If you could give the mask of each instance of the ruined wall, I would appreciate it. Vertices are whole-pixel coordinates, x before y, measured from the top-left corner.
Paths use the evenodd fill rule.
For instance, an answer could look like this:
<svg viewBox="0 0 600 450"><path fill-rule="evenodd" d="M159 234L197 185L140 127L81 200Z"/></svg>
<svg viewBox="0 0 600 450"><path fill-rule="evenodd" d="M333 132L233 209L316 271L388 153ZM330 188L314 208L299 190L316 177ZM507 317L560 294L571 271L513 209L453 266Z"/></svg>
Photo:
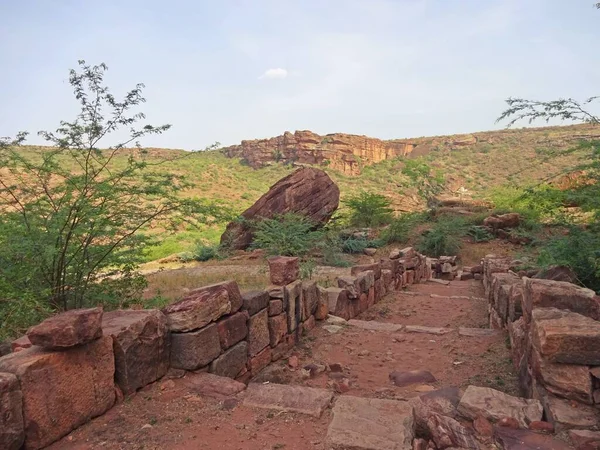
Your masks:
<svg viewBox="0 0 600 450"><path fill-rule="evenodd" d="M238 157L244 159L252 168L260 168L275 162L324 165L349 175L356 175L360 173L362 166L401 156L405 156L411 153L414 146L410 142L392 141L384 141L379 139L356 135L338 133L322 136L310 131L296 131L295 133L285 132L283 135L267 139L251 140L242 141L240 145L231 146L223 149L224 154L230 157Z"/></svg>
<svg viewBox="0 0 600 450"><path fill-rule="evenodd" d="M525 397L538 399L543 405L547 420L553 424L557 432L574 429L596 429L600 423L600 298L592 291L567 282L520 277L510 270L512 264L510 259L488 255L483 260L483 280L489 307L490 328L508 329L513 362L519 377L522 393Z"/></svg>
<svg viewBox="0 0 600 450"><path fill-rule="evenodd" d="M246 383L269 364L286 356L304 333L331 314L347 319L353 318L377 302L389 292L431 277L428 259L409 248L394 252L382 262L352 267L350 276L338 278L338 287L323 288L311 281L298 281L299 267L298 258L278 257L268 259L272 285L263 290L241 293L234 280L195 289L179 301L160 310L121 310L104 313L98 308L71 311L50 318L30 330L27 335L13 342L13 353L0 358L0 449L39 449L49 445L91 419L104 413L122 398L163 377L171 370L204 371L238 380Z"/></svg>

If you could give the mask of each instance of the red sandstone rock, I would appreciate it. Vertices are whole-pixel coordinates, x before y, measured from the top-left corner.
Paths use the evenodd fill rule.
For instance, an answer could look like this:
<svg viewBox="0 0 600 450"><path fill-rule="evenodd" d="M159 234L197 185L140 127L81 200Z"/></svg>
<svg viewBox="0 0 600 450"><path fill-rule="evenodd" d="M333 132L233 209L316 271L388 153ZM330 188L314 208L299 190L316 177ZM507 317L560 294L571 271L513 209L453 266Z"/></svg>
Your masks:
<svg viewBox="0 0 600 450"><path fill-rule="evenodd" d="M251 357L257 354L270 344L269 319L267 310L265 309L260 312L250 317L248 329L248 350Z"/></svg>
<svg viewBox="0 0 600 450"><path fill-rule="evenodd" d="M359 273L367 271L373 271L375 279L381 278L381 272L382 268L380 263L374 263L370 264L365 264L353 266L351 269L351 275L356 277Z"/></svg>
<svg viewBox="0 0 600 450"><path fill-rule="evenodd" d="M473 423L473 427L480 436L487 437L491 437L493 434L493 427L491 423L487 419L482 416L477 416Z"/></svg>
<svg viewBox="0 0 600 450"><path fill-rule="evenodd" d="M245 311L223 318L217 322L217 326L221 347L225 350L236 344L242 340L245 339L248 334L248 329L247 324L248 316Z"/></svg>
<svg viewBox="0 0 600 450"><path fill-rule="evenodd" d="M315 311L315 318L318 320L325 320L329 312L329 296L328 291L324 288L317 286L318 294L318 298L317 307Z"/></svg>
<svg viewBox="0 0 600 450"><path fill-rule="evenodd" d="M301 214L316 224L324 224L329 220L339 204L339 188L323 170L306 167L298 170L280 180L271 187L267 193L241 215L244 221L235 221L230 223L221 237L221 243L233 249L245 249L252 243L253 235L249 222L262 218L271 218L275 216L291 212Z"/></svg>
<svg viewBox="0 0 600 450"><path fill-rule="evenodd" d="M480 446L472 432L453 418L436 414L432 414L427 420L427 427L430 435L438 448L458 447L461 448L479 450Z"/></svg>
<svg viewBox="0 0 600 450"><path fill-rule="evenodd" d="M272 284L285 286L297 280L299 275L299 259L295 257L275 256L268 259L270 274L270 279Z"/></svg>
<svg viewBox="0 0 600 450"><path fill-rule="evenodd" d="M314 314L318 305L319 293L317 289L317 285L315 281L302 281L302 290L301 315L300 320L304 321L308 320L309 317Z"/></svg>
<svg viewBox="0 0 600 450"><path fill-rule="evenodd" d="M176 369L195 370L207 365L221 354L221 347L217 324L212 324L197 331L182 333L171 333L171 366Z"/></svg>
<svg viewBox="0 0 600 450"><path fill-rule="evenodd" d="M104 314L102 320L103 334L113 336L113 348L115 356L115 379L123 394L127 395L134 392L138 389L157 380L165 375L170 365L170 338L167 327L165 317L159 310L116 310Z"/></svg>
<svg viewBox="0 0 600 450"><path fill-rule="evenodd" d="M268 315L271 316L276 316L282 313L283 311L283 301L281 300L275 299L277 300L273 300L269 301L268 310Z"/></svg>
<svg viewBox="0 0 600 450"><path fill-rule="evenodd" d="M189 373L183 381L183 384L190 392L211 398L222 399L232 396L246 389L246 385L230 378L220 376L208 373Z"/></svg>
<svg viewBox="0 0 600 450"><path fill-rule="evenodd" d="M569 430L568 435L577 450L596 450L600 449L600 431L580 430Z"/></svg>
<svg viewBox="0 0 600 450"><path fill-rule="evenodd" d="M283 314L276 316L268 318L268 325L270 341L270 346L275 347L281 342L287 334L288 330L287 323L287 314L283 313Z"/></svg>
<svg viewBox="0 0 600 450"><path fill-rule="evenodd" d="M255 314L261 310L267 307L269 303L269 293L266 291L250 291L242 294L243 302L243 309L248 311L248 314L251 316Z"/></svg>
<svg viewBox="0 0 600 450"><path fill-rule="evenodd" d="M302 281L297 281L284 287L285 296L284 299L284 307L287 311L287 318L288 332L292 333L296 329L300 322L302 303Z"/></svg>
<svg viewBox="0 0 600 450"><path fill-rule="evenodd" d="M207 286L192 290L180 301L167 306L161 311L166 315L169 328L171 331L180 332L190 331L199 329L227 314L236 312L242 305L242 297L236 282L232 281L228 281L218 284Z"/></svg>
<svg viewBox="0 0 600 450"><path fill-rule="evenodd" d="M33 345L29 339L27 335L25 335L11 342L11 346L12 352L17 352L27 348L29 348Z"/></svg>
<svg viewBox="0 0 600 450"><path fill-rule="evenodd" d="M102 414L112 406L115 400L114 377L114 361L112 337L106 336L82 345L59 351L49 351L37 346L0 358L0 372L13 373L18 378L23 396L23 413L25 429L25 448L36 450L45 447L91 419Z"/></svg>
<svg viewBox="0 0 600 450"><path fill-rule="evenodd" d="M518 420L512 417L504 417L499 420L498 419L497 425L500 427L515 429L520 429L521 425Z"/></svg>
<svg viewBox="0 0 600 450"><path fill-rule="evenodd" d="M272 349L268 346L260 352L255 356L251 358L248 363L248 367L253 377L257 374L271 363L272 355Z"/></svg>
<svg viewBox="0 0 600 450"><path fill-rule="evenodd" d="M521 218L520 214L516 213L509 213L501 215L493 215L486 218L483 222L484 226L492 227L494 230L503 229L515 228L519 226Z"/></svg>
<svg viewBox="0 0 600 450"><path fill-rule="evenodd" d="M23 398L19 383L15 375L8 373L0 373L0 448L8 450L19 450L25 440L23 417Z"/></svg>
<svg viewBox="0 0 600 450"><path fill-rule="evenodd" d="M572 448L565 443L550 436L533 432L528 430L506 428L502 427L496 427L494 431L494 437L500 448L507 450L568 450Z"/></svg>
<svg viewBox="0 0 600 450"><path fill-rule="evenodd" d="M47 319L41 323L31 328L26 334L33 345L37 345L49 349L60 349L67 348L87 343L102 336L102 328L101 324L103 311L102 308L93 308L89 309L77 309L58 314Z"/></svg>
<svg viewBox="0 0 600 450"><path fill-rule="evenodd" d="M554 433L554 427L551 423L543 421L534 421L529 424L529 429L533 431L537 431L551 434Z"/></svg>
<svg viewBox="0 0 600 450"><path fill-rule="evenodd" d="M239 374L241 370L245 368L248 357L248 345L246 341L242 341L223 353L223 354L213 361L210 366L210 372L216 375L232 378L234 378Z"/></svg>

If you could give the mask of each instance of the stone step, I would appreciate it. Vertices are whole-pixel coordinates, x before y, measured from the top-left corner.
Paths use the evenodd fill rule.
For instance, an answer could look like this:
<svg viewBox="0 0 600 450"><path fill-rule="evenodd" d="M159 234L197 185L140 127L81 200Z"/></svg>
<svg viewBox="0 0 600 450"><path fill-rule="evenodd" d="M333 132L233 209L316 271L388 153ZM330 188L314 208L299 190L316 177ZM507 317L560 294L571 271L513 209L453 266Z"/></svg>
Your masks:
<svg viewBox="0 0 600 450"><path fill-rule="evenodd" d="M411 333L421 333L439 335L443 335L454 331L457 329L442 327L435 327L416 325L405 325L393 323L373 321L368 321L352 319L344 322L346 325L370 331L387 332L392 333L405 331ZM483 328L478 328L458 327L458 335L466 337L482 337L493 336L499 334L499 330ZM342 330L340 328L333 331L329 330L330 326L322 326L332 333Z"/></svg>
<svg viewBox="0 0 600 450"><path fill-rule="evenodd" d="M261 384L255 383L251 383L247 389L245 398L243 403L245 406L265 409L304 414L319 418L326 408L330 406L333 397L333 393L327 390L323 389L292 385L286 385L270 383Z"/></svg>
<svg viewBox="0 0 600 450"><path fill-rule="evenodd" d="M329 448L338 449L375 450L393 449L398 450L411 450L415 429L414 407L409 402L381 399L340 396L337 400L333 409L333 417L328 429L326 440Z"/></svg>

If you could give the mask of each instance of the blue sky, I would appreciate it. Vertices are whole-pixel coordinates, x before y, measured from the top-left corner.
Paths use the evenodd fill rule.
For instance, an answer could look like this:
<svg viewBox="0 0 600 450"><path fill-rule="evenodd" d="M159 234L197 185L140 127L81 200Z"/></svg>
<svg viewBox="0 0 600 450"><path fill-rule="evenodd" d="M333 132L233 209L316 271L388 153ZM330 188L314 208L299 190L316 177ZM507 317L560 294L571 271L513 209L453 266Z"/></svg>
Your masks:
<svg viewBox="0 0 600 450"><path fill-rule="evenodd" d="M597 47L600 35L600 11L593 9L591 0L343 0L105 0L97 2L77 0L0 0L0 135L13 135L19 130L55 129L61 119L72 119L78 110L66 78L78 59L108 64L107 81L115 93L123 93L138 82L146 83L144 111L150 124L172 123L169 133L144 140L145 145L197 150L217 141L226 144L280 134L286 130L309 129L322 134L336 132L363 134L386 139L478 131L503 127L494 123L509 96L543 99L562 97L582 98L599 94L600 65ZM41 143L34 135L29 142Z"/></svg>

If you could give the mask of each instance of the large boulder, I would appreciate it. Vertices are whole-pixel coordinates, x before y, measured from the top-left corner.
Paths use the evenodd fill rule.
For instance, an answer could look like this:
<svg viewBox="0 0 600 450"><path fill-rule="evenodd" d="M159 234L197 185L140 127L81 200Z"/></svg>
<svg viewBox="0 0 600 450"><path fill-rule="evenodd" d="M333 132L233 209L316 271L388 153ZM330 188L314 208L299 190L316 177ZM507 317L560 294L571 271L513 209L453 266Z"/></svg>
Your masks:
<svg viewBox="0 0 600 450"><path fill-rule="evenodd" d="M24 442L24 428L22 412L22 395L18 381L15 375L7 373L0 373L0 448L8 450L19 450Z"/></svg>
<svg viewBox="0 0 600 450"><path fill-rule="evenodd" d="M115 357L115 379L124 394L129 394L144 386L153 382L165 375L169 367L170 349L171 343L165 316L159 310L118 310L105 313L102 320L103 334L113 336L113 346Z"/></svg>
<svg viewBox="0 0 600 450"><path fill-rule="evenodd" d="M249 222L261 218L268 218L287 213L297 213L303 215L316 224L324 224L329 220L339 204L339 188L324 171L314 168L305 167L299 169L275 183L255 204L241 214L241 220L237 220L230 223L221 237L221 244L233 249L244 250L251 244L253 239L253 233Z"/></svg>
<svg viewBox="0 0 600 450"><path fill-rule="evenodd" d="M0 372L14 373L19 381L23 398L23 414L25 430L25 450L37 450L47 446L93 418L102 414L112 406L115 400L113 338L108 335L85 344L61 351L49 351L37 346L8 355L0 359Z"/></svg>

